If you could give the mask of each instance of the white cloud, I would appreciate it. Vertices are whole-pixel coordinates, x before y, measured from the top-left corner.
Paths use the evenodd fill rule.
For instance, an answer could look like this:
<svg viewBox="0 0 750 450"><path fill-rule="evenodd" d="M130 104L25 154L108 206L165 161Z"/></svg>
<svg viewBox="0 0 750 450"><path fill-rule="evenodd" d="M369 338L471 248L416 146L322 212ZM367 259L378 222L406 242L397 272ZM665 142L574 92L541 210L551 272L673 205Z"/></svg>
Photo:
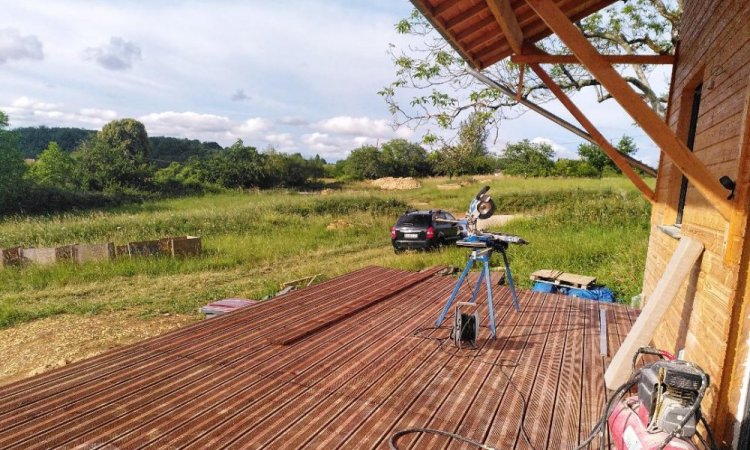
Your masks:
<svg viewBox="0 0 750 450"><path fill-rule="evenodd" d="M43 123L50 126L69 126L89 128L93 127L98 128L119 116L116 111L107 109L83 108L77 111L65 110L66 105L35 100L26 96L22 96L13 101L10 105L0 107L0 109L8 113L14 126L27 125L31 126Z"/></svg>
<svg viewBox="0 0 750 450"><path fill-rule="evenodd" d="M133 63L141 59L141 48L133 42L129 42L120 37L111 37L109 43L98 47L89 47L84 50L84 58L88 60L93 60L101 66L109 70L119 71L129 69L133 66Z"/></svg>
<svg viewBox="0 0 750 450"><path fill-rule="evenodd" d="M576 150L570 150L566 147L557 143L551 139L543 137L535 137L530 141L537 144L546 144L550 146L555 152L555 156L559 159L563 158L566 159L578 159L579 156Z"/></svg>
<svg viewBox="0 0 750 450"><path fill-rule="evenodd" d="M23 110L37 110L48 111L58 109L63 105L38 101L37 101L25 96L23 96L18 98L12 102L11 106Z"/></svg>
<svg viewBox="0 0 750 450"><path fill-rule="evenodd" d="M389 122L383 119L374 119L367 117L336 116L317 123L316 127L324 131L332 133L360 136L380 137L393 135L394 131Z"/></svg>
<svg viewBox="0 0 750 450"><path fill-rule="evenodd" d="M275 148L281 151L285 151L294 149L295 143L294 136L290 133L274 133L265 135L265 140L271 144Z"/></svg>
<svg viewBox="0 0 750 450"><path fill-rule="evenodd" d="M12 60L20 60L24 59L37 60L42 60L44 57L42 44L38 37L32 35L22 36L18 30L13 28L0 29L0 65Z"/></svg>
<svg viewBox="0 0 750 450"><path fill-rule="evenodd" d="M274 124L271 120L264 118L257 117L255 118L248 119L238 126L234 127L234 131L237 135L247 137L254 137L263 132L270 130Z"/></svg>

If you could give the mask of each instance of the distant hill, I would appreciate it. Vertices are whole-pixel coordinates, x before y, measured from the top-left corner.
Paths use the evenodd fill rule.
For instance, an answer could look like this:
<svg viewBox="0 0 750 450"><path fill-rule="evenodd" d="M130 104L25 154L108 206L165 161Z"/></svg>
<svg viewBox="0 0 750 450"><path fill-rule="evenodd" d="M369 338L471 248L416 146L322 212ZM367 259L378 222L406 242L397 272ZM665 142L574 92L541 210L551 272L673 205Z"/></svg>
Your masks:
<svg viewBox="0 0 750 450"><path fill-rule="evenodd" d="M25 158L34 160L47 147L50 141L56 141L64 151L70 152L76 149L81 143L95 135L97 131L79 128L55 127L39 126L41 127L24 127L13 129L19 139L19 146ZM169 137L150 137L151 150L150 157L156 166L165 166L174 161L183 162L193 157L204 158L217 151L223 150L222 146L215 142L202 142L198 140Z"/></svg>
<svg viewBox="0 0 750 450"><path fill-rule="evenodd" d="M41 126L39 127L27 127L17 128L13 130L19 138L19 146L25 158L34 159L47 147L50 141L55 141L65 151L69 152L73 150L82 142L95 135L97 131L78 128L52 127Z"/></svg>

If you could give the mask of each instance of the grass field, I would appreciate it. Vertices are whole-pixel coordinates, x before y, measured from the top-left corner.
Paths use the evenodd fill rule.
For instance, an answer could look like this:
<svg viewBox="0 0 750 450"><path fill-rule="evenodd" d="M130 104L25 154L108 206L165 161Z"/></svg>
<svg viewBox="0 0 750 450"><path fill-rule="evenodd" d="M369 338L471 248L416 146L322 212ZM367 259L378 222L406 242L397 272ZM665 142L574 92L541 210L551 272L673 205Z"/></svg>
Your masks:
<svg viewBox="0 0 750 450"><path fill-rule="evenodd" d="M624 178L590 179L522 179L485 177L450 181L443 179L425 180L422 189L386 192L374 190L363 182L329 193L306 194L282 191L230 193L146 203L113 210L41 217L13 218L0 222L0 247L131 241L189 234L203 237L204 255L199 258L178 260L166 258L138 259L80 265L64 264L48 268L34 267L0 270L0 329L59 314L91 315L127 312L140 318L163 314L196 315L196 308L225 296L258 298L274 293L282 282L321 272L323 280L371 264L410 269L418 269L437 264L464 265L467 251L452 247L443 252L394 254L389 243L389 226L407 206L419 208L444 208L462 214L469 200L483 184L489 184L500 214L522 215L501 229L525 237L532 245L510 248L511 265L521 287L529 287L528 275L536 269L551 268L595 276L625 300L640 292L647 242L650 207ZM460 182L465 186L454 190L440 190L437 185Z"/></svg>

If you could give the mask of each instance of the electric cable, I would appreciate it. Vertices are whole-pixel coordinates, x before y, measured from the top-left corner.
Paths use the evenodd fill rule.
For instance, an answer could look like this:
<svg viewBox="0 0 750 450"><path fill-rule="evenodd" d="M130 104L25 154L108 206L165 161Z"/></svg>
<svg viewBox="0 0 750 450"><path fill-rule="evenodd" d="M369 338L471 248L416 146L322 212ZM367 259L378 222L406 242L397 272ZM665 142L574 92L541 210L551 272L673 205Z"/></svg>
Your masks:
<svg viewBox="0 0 750 450"><path fill-rule="evenodd" d="M410 428L406 429L400 430L391 435L389 442L390 450L400 450L396 445L396 441L402 436L415 433L430 433L444 436L470 444L485 450L496 450L495 448L488 446L455 433L429 428Z"/></svg>
<svg viewBox="0 0 750 450"><path fill-rule="evenodd" d="M528 408L528 404L522 391L513 382L511 377L501 369L504 367L517 367L519 361L513 361L513 364L500 364L475 358L478 355L460 355L450 352L443 347L443 344L451 338L447 337L441 338L420 335L423 331L432 330L447 329L441 326L439 327L430 327L418 328L411 334L418 338L438 342L438 349L453 357L469 358L476 362L489 365L497 368L510 387L516 392L520 399L522 404L522 408L520 418L520 434L531 449L535 448L525 428L524 424ZM418 433L430 433L437 434L452 438L476 446L481 449L494 450L494 448L470 439L458 434L445 431L427 428L410 428L395 432L389 439L389 445L392 450L399 450L396 444L396 440L402 436L407 434ZM468 324L463 325L465 328Z"/></svg>
<svg viewBox="0 0 750 450"><path fill-rule="evenodd" d="M706 430L709 440L709 442L710 446L705 446L711 450L718 450L718 446L716 442L715 437L712 430L710 426L702 415L699 419L700 421L704 426Z"/></svg>
<svg viewBox="0 0 750 450"><path fill-rule="evenodd" d="M606 406L603 414L599 421L597 422L589 435L579 446L575 447L575 450L582 450L588 448L590 444L601 431L609 416L616 401L620 401L627 391L637 384L640 378L640 370L637 370L631 378L617 389L606 403Z"/></svg>

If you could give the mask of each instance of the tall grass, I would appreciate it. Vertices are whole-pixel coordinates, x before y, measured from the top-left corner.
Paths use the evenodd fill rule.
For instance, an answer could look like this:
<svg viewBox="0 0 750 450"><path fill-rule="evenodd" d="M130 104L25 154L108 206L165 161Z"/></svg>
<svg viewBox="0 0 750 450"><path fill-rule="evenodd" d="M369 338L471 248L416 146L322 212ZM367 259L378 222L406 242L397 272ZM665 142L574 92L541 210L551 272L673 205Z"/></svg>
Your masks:
<svg viewBox="0 0 750 450"><path fill-rule="evenodd" d="M406 269L418 269L437 264L463 266L468 252L454 247L440 253L408 253L396 256L390 248L388 228L407 206L444 208L461 213L481 185L490 184L500 213L524 214L522 218L507 225L502 231L519 234L530 241L532 245L509 249L513 271L521 287L529 287L528 274L543 267L593 275L616 291L624 300L640 291L648 234L649 205L621 178L597 180L499 179L458 180L466 185L458 190L441 190L436 186L457 180L425 180L423 188L395 193L376 191L361 183L330 195L308 195L284 190L252 193L226 193L152 202L99 211L34 217L13 217L0 222L0 246L49 246L80 242L123 242L186 234L203 236L204 255L188 259L147 258L78 265L65 264L49 267L29 267L0 270L0 328L61 313L88 314L126 310L148 315L162 313L191 313L210 300L231 296L261 297L277 291L280 282L321 272L323 279L373 264Z"/></svg>

